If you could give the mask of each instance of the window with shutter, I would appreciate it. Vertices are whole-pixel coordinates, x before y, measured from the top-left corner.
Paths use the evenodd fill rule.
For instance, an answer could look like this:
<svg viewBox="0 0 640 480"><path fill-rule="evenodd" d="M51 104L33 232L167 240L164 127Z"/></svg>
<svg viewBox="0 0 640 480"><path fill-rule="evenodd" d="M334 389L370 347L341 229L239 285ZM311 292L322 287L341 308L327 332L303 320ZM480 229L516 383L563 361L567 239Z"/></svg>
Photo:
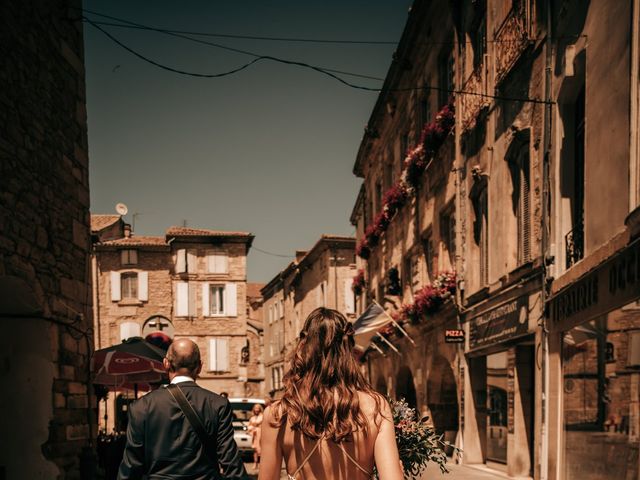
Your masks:
<svg viewBox="0 0 640 480"><path fill-rule="evenodd" d="M221 274L228 273L228 257L225 251L221 249L216 249L207 251L207 272L210 273Z"/></svg>
<svg viewBox="0 0 640 480"><path fill-rule="evenodd" d="M120 340L123 341L129 338L137 337L141 336L141 330L140 325L136 322L124 322L120 324Z"/></svg>
<svg viewBox="0 0 640 480"><path fill-rule="evenodd" d="M121 294L121 298L130 300L133 299L138 300L138 274L135 272L124 272L120 274Z"/></svg>
<svg viewBox="0 0 640 480"><path fill-rule="evenodd" d="M188 282L178 282L176 285L176 316L181 317L185 317L189 315L189 286Z"/></svg>
<svg viewBox="0 0 640 480"><path fill-rule="evenodd" d="M353 291L352 286L353 281L348 279L344 281L344 305L345 305L344 309L347 314L351 314L355 313L355 295Z"/></svg>
<svg viewBox="0 0 640 480"><path fill-rule="evenodd" d="M479 225L480 229L479 248L479 264L480 286L483 287L487 285L489 281L489 253L488 230L488 198L487 191L485 188L480 194L478 199L479 207Z"/></svg>
<svg viewBox="0 0 640 480"><path fill-rule="evenodd" d="M110 275L111 295L111 299L114 303L121 300L121 281L120 272L111 271Z"/></svg>
<svg viewBox="0 0 640 480"><path fill-rule="evenodd" d="M121 264L124 266L131 265L135 265L138 263L138 259L137 250L131 249L121 250Z"/></svg>
<svg viewBox="0 0 640 480"><path fill-rule="evenodd" d="M189 273L198 273L198 263L197 250L193 249L188 249L186 257L187 257L186 271Z"/></svg>
<svg viewBox="0 0 640 480"><path fill-rule="evenodd" d="M148 301L148 272L138 272L138 301Z"/></svg>
<svg viewBox="0 0 640 480"><path fill-rule="evenodd" d="M210 315L215 316L220 316L225 314L225 286L217 284L211 284L209 287L209 309Z"/></svg>
<svg viewBox="0 0 640 480"><path fill-rule="evenodd" d="M187 253L186 249L178 249L176 252L176 264L175 269L176 273L187 273Z"/></svg>
<svg viewBox="0 0 640 480"><path fill-rule="evenodd" d="M531 257L531 242L530 179L528 145L523 146L520 153L517 172L518 180L518 201L517 212L518 234L518 264L520 265L529 261Z"/></svg>
<svg viewBox="0 0 640 480"><path fill-rule="evenodd" d="M211 338L209 341L209 370L213 372L225 372L229 371L229 347L227 338Z"/></svg>

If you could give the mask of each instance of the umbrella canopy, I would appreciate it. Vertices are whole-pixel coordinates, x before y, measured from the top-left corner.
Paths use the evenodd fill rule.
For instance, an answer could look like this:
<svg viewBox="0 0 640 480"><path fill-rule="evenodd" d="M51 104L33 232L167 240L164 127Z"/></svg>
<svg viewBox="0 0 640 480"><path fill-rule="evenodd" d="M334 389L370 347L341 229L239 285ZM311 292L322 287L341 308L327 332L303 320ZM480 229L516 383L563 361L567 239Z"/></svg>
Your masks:
<svg viewBox="0 0 640 480"><path fill-rule="evenodd" d="M165 352L139 337L135 337L125 340L120 344L98 350L94 354L92 358L92 371L94 375L94 384L99 384L117 388L127 384L159 383L164 380L166 376L162 361L165 356Z"/></svg>

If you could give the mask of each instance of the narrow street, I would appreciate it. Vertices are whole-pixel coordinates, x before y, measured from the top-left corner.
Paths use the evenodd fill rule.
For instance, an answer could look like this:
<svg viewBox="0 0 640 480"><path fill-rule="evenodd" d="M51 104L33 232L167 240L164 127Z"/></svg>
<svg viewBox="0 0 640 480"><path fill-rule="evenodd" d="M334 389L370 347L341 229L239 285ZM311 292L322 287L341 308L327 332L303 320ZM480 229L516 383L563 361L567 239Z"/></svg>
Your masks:
<svg viewBox="0 0 640 480"><path fill-rule="evenodd" d="M435 465L428 467L427 471L422 475L421 480L436 480L440 479L445 480L489 480L510 478L507 475L492 471L481 465L476 466L472 466L452 464L448 466L450 473L442 475Z"/></svg>

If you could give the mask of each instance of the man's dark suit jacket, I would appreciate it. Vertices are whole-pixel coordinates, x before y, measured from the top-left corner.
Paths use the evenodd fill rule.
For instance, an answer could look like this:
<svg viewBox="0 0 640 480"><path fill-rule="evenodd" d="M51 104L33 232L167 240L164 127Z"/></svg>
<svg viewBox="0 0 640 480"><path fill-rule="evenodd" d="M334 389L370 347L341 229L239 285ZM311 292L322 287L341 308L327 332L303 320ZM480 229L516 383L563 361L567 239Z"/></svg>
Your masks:
<svg viewBox="0 0 640 480"><path fill-rule="evenodd" d="M194 382L179 382L179 386L202 420L207 431L216 441L217 449L216 459L209 458L204 450L200 440L171 394L163 387L139 399L130 406L126 448L118 476L118 480L141 479L145 474L148 479L212 480L223 479L246 479L246 473L233 437L232 412L227 399L200 387Z"/></svg>

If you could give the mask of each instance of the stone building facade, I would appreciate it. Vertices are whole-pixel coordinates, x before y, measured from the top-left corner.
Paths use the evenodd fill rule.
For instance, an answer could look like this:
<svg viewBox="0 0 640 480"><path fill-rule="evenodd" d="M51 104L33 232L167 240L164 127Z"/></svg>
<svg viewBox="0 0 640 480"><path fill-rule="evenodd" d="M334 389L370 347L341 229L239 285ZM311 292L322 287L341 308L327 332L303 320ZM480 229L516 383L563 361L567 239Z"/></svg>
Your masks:
<svg viewBox="0 0 640 480"><path fill-rule="evenodd" d="M91 283L89 257L89 195L85 80L82 23L76 19L80 1L27 2L8 0L0 5L0 184L0 316L5 334L0 341L0 378L5 386L1 401L0 435L3 439L0 455L0 477L4 479L43 478L80 478L80 469L90 470L90 447L95 436L92 393L88 378L89 356L92 345Z"/></svg>
<svg viewBox="0 0 640 480"><path fill-rule="evenodd" d="M127 225L123 225L121 238L101 239L98 227L99 216L94 216L94 249L95 261L94 284L96 303L97 326L95 336L97 349L120 343L125 338L161 333L171 338L189 337L199 345L204 367L199 378L200 385L215 392L226 392L232 397L242 397L261 394L263 378L260 367L260 326L250 323L251 307L247 293L246 260L253 238L249 233L174 227L169 228L164 236L136 236ZM113 402L107 402L107 424L101 425L109 430L113 427ZM116 412L114 420L118 426L120 412ZM105 227L103 234L111 229Z"/></svg>
<svg viewBox="0 0 640 480"><path fill-rule="evenodd" d="M431 414L435 427L464 446L463 462L488 466L515 478L638 478L638 354L637 263L638 149L640 2L499 0L449 2L416 0L360 146L353 172L364 180L350 219L357 229L358 270L363 270L363 293L356 304L359 313L374 299L400 321L417 346L393 329L384 332L399 353L380 342L366 355L373 386L396 397L407 396L422 412ZM440 285L442 272L455 269L455 293L450 299ZM445 343L460 334L464 332L464 344ZM622 24L605 22L604 18L626 19ZM439 413L455 411L457 419Z"/></svg>
<svg viewBox="0 0 640 480"><path fill-rule="evenodd" d="M329 235L324 234L309 251L296 251L296 260L292 262L263 287L262 292L263 297L264 339L265 386L267 393L273 397L277 397L282 387L282 379L287 367L287 356L301 329L307 316L316 308L323 306L341 311L348 319L355 319L355 298L351 287L355 269L354 248L355 238Z"/></svg>

